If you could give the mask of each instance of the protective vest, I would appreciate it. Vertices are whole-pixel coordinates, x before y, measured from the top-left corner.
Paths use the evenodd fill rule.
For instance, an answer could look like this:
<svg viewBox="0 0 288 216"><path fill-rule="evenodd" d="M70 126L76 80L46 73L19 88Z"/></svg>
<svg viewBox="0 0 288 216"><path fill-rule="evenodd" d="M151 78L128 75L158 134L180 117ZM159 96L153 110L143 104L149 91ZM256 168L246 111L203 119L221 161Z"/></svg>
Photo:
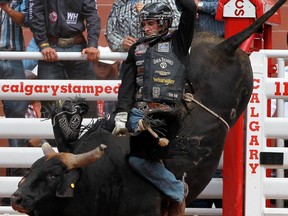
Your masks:
<svg viewBox="0 0 288 216"><path fill-rule="evenodd" d="M136 77L138 88L139 88L136 95L136 101L154 102L163 103L176 103L180 101L182 97L183 90L184 84L184 76L185 66L182 64L174 53L172 47L172 40L166 41L161 41L153 45L143 44L136 45L135 54L137 70L137 79Z"/></svg>

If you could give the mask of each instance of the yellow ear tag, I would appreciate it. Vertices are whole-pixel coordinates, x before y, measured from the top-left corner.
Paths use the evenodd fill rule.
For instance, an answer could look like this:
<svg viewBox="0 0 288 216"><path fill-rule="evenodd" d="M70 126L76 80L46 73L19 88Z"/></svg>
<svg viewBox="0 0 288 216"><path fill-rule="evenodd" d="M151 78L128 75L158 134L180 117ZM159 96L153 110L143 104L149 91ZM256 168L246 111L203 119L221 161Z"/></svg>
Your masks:
<svg viewBox="0 0 288 216"><path fill-rule="evenodd" d="M74 190L75 186L74 183L71 183L70 187L71 185L71 189L72 187Z"/></svg>

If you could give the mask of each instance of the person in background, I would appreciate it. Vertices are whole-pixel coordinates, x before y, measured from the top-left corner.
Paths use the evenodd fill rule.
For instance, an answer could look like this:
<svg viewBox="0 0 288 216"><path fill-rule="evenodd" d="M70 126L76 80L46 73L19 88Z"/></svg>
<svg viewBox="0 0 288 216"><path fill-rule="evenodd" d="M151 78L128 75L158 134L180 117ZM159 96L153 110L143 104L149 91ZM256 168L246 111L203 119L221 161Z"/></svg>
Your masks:
<svg viewBox="0 0 288 216"><path fill-rule="evenodd" d="M93 66L92 62L98 61L100 54L98 48L98 41L100 33L100 19L97 10L97 6L95 0L87 0L81 1L75 0L67 1L57 0L53 1L49 0L33 0L33 3L31 16L29 16L30 28L33 34L35 41L44 57L44 60L38 61L38 79L55 80L62 80L66 79L77 80L91 80L95 79L95 75L93 71ZM79 60L59 61L58 58L57 52L81 52L82 55L87 55L87 61ZM54 102L48 101L41 101L43 108L51 107ZM83 33L87 28L87 41L83 34ZM45 117L45 112L42 112L42 116ZM97 111L96 107L94 107L95 111Z"/></svg>
<svg viewBox="0 0 288 216"><path fill-rule="evenodd" d="M1 18L0 39L0 50L1 52L5 51L9 52L18 51L25 51L24 43L24 39L23 34L22 27L28 27L28 0L19 0L17 1L11 1L8 3L0 3L0 7L1 9L0 14ZM25 79L25 75L22 60L10 60L0 59L0 79ZM24 118L28 107L28 101L24 100L2 100L3 106L3 110L6 118ZM8 139L9 147L22 147L26 145L25 140L23 139ZM8 171L7 175L15 175Z"/></svg>
<svg viewBox="0 0 288 216"><path fill-rule="evenodd" d="M197 11L198 15L197 24L198 29L195 30L200 31L204 31L211 32L221 37L224 37L224 21L219 21L215 19L215 17L218 7L218 0L195 0L195 2L197 6Z"/></svg>
<svg viewBox="0 0 288 216"><path fill-rule="evenodd" d="M94 65L94 71L96 75L96 79L99 80L117 80L118 78L118 73L119 69L118 68L120 63L119 61L105 60L99 60L98 62L94 62L93 67ZM103 117L110 114L115 110L116 104L118 102L112 101L106 101L101 100L97 101L99 117ZM98 48L100 52L101 53L105 52L106 53L112 52L111 51L109 47L103 47L99 46Z"/></svg>
<svg viewBox="0 0 288 216"><path fill-rule="evenodd" d="M35 76L35 77L31 75L28 76L29 78L30 79L37 78L38 62L37 60L27 59L23 59L22 61L23 63L24 68L25 72L26 70L31 72L36 75ZM29 43L26 49L27 52L39 52L40 50L34 39L35 38L32 38ZM34 72L31 71L35 70L34 71ZM28 73L30 72L26 72ZM27 78L27 74L26 75Z"/></svg>
<svg viewBox="0 0 288 216"><path fill-rule="evenodd" d="M165 4L171 7L173 11L173 22L171 26L173 28L177 28L180 18L180 14L176 7L174 0L142 0L141 3L135 0L116 0L113 4L106 25L106 30L105 34L107 42L111 50L115 52L127 52L132 45L140 38L144 35L140 28L138 20L139 16L139 12L145 4L150 3L155 3L157 2Z"/></svg>
<svg viewBox="0 0 288 216"><path fill-rule="evenodd" d="M110 60L98 60L100 61L96 62L93 64L94 68L94 72L97 80L114 80L118 79L118 69L119 63L118 61ZM111 51L109 47L105 47L99 46L98 48L101 54L102 53L110 53Z"/></svg>
<svg viewBox="0 0 288 216"><path fill-rule="evenodd" d="M169 29L172 24L174 11L170 8L168 4L161 2L146 4L142 9L139 16L140 30L144 33L144 37L141 38L129 48L128 56L122 65L121 71L123 75L122 79L122 83L119 89L118 100L115 113L115 127L111 134L118 135L129 128L132 133L137 133L139 127L138 123L142 121L144 115L153 110L176 110L181 102L184 89L184 82L185 68L189 66L189 50L194 34L194 24L196 16L196 6L193 0L176 0L177 5L181 10L181 16L179 25L177 30L170 32ZM129 163L132 169L152 183L157 188L170 200L170 205L168 211L168 216L178 216L183 215L185 207L185 183L178 179L158 160L151 160L138 151L139 145L136 152L130 152ZM170 85L162 81L169 81Z"/></svg>

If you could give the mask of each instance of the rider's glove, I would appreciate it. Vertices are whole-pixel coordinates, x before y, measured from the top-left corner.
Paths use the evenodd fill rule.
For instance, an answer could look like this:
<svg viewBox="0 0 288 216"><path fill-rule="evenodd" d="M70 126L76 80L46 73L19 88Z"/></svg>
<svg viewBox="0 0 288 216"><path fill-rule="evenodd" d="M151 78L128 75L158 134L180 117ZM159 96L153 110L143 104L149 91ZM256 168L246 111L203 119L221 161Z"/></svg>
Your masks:
<svg viewBox="0 0 288 216"><path fill-rule="evenodd" d="M120 112L116 114L115 119L115 126L112 132L113 135L126 134L128 131L127 127L126 129L126 124L128 116L128 113L126 112Z"/></svg>
<svg viewBox="0 0 288 216"><path fill-rule="evenodd" d="M187 103L189 103L193 101L193 95L190 93L184 93L183 96L183 100Z"/></svg>

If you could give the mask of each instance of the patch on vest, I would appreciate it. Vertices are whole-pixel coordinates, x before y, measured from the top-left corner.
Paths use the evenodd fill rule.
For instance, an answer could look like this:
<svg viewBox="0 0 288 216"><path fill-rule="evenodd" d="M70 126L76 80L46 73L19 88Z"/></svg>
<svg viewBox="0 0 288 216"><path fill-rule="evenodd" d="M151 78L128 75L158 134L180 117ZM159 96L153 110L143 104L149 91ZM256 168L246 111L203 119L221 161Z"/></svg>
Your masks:
<svg viewBox="0 0 288 216"><path fill-rule="evenodd" d="M163 52L168 53L169 51L169 43L167 42L163 43L159 43L158 46L158 52Z"/></svg>
<svg viewBox="0 0 288 216"><path fill-rule="evenodd" d="M144 53L146 53L148 46L149 45L144 44L140 44L136 47L134 55L135 54L136 55L140 55Z"/></svg>
<svg viewBox="0 0 288 216"><path fill-rule="evenodd" d="M160 93L161 93L160 87L153 87L152 96L155 98L159 98L160 97Z"/></svg>

